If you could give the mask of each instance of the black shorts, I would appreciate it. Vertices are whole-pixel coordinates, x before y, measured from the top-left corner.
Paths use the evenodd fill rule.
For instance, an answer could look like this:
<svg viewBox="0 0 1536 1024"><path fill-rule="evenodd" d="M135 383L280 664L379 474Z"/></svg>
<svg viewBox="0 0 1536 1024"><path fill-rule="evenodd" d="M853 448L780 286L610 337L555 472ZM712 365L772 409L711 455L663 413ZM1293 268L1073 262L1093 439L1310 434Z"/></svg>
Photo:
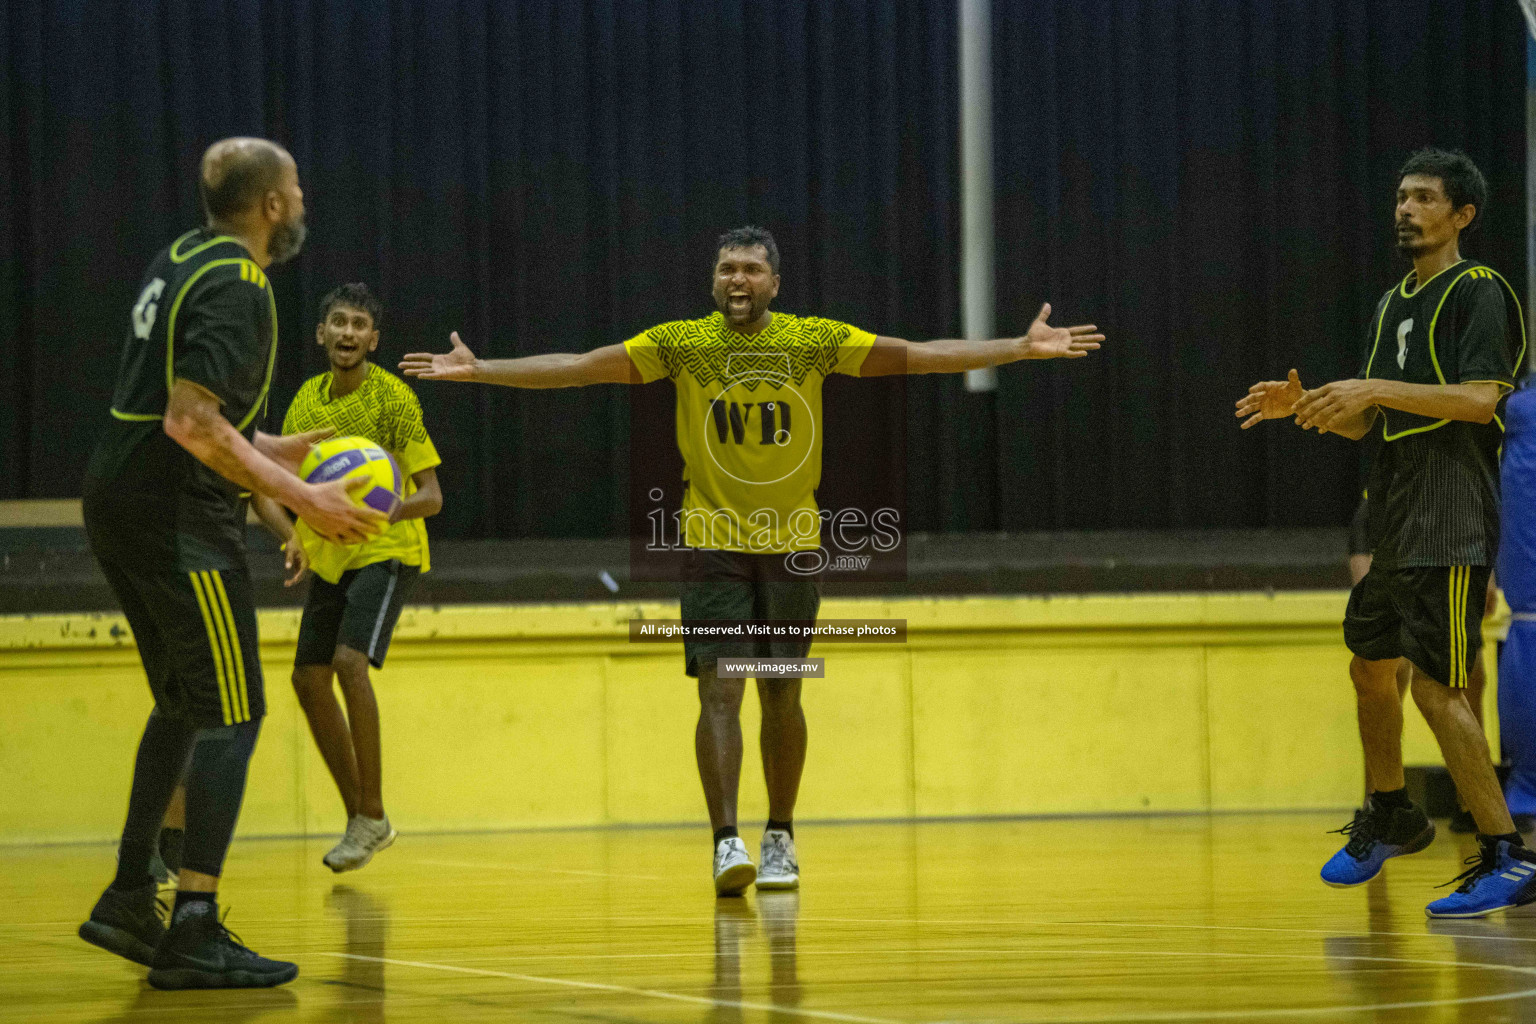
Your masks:
<svg viewBox="0 0 1536 1024"><path fill-rule="evenodd" d="M682 622L759 620L814 625L820 602L820 578L796 574L786 567L784 554L753 554L707 549L691 549L687 555L681 609ZM697 677L700 665L712 668L717 658L805 658L812 642L808 639L761 639L755 640L684 640L686 675Z"/></svg>
<svg viewBox="0 0 1536 1024"><path fill-rule="evenodd" d="M1369 661L1404 657L1434 680L1453 687L1466 687L1469 672L1481 650L1485 593L1491 571L1487 566L1457 566L1453 567L1416 567L1384 570L1374 567L1352 590L1344 622L1345 642L1352 653Z"/></svg>
<svg viewBox="0 0 1536 1024"><path fill-rule="evenodd" d="M266 712L255 607L249 575L243 567L194 571L132 563L107 556L97 549L98 562L120 604L132 630L156 705L162 713L206 728L262 719Z"/></svg>
<svg viewBox="0 0 1536 1024"><path fill-rule="evenodd" d="M374 668L382 668L390 641L404 604L420 573L419 568L392 559L345 571L334 585L317 576L313 578L302 616L294 665L330 665L339 643L365 654Z"/></svg>

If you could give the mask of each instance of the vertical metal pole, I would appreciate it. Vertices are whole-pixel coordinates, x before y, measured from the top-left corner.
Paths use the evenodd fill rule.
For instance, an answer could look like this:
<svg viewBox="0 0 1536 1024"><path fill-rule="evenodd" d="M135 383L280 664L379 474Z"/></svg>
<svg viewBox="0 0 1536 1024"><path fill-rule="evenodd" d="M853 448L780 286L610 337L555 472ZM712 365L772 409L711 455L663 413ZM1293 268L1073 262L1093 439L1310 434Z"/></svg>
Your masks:
<svg viewBox="0 0 1536 1024"><path fill-rule="evenodd" d="M966 339L988 339L995 330L993 156L991 25L991 0L959 0L960 71L960 128L962 227L962 327ZM997 372L993 367L966 372L966 389L973 392L994 391L997 386Z"/></svg>

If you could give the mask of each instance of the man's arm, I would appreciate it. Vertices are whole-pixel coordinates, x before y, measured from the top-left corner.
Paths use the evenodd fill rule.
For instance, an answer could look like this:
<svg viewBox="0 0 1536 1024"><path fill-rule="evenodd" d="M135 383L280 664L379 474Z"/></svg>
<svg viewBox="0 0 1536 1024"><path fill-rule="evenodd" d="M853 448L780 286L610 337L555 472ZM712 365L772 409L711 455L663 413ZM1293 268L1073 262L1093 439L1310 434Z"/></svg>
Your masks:
<svg viewBox="0 0 1536 1024"><path fill-rule="evenodd" d="M408 353L398 365L405 375L425 379L478 382L519 388L540 389L570 387L606 383L641 384L641 375L622 344L609 345L583 354L550 354L507 359L480 360L463 342L456 331L450 337L452 347L448 353Z"/></svg>
<svg viewBox="0 0 1536 1024"><path fill-rule="evenodd" d="M285 567L288 573L284 581L285 587L290 587L301 581L308 569L308 559L287 512L276 499L257 493L252 493L252 507L263 526L281 542L285 557Z"/></svg>
<svg viewBox="0 0 1536 1024"><path fill-rule="evenodd" d="M406 519L425 518L436 514L442 509L442 493L434 468L427 468L414 473L411 478L417 490L402 501L391 517L391 523Z"/></svg>
<svg viewBox="0 0 1536 1024"><path fill-rule="evenodd" d="M1335 422L1333 426L1326 429L1318 427L1320 433L1334 433L1351 440L1361 440L1368 434L1378 418L1380 406L1372 405L1349 417L1345 417ZM1297 424L1304 425L1298 417Z"/></svg>
<svg viewBox="0 0 1536 1024"><path fill-rule="evenodd" d="M271 496L305 519L319 535L342 544L356 543L375 535L385 524L383 516L374 510L353 505L346 480L319 485L305 483L245 439L222 414L218 398L200 385L179 378L174 382L163 423L164 432L212 470L249 492ZM357 480L356 487L368 486L366 480Z"/></svg>
<svg viewBox="0 0 1536 1024"><path fill-rule="evenodd" d="M1053 328L1046 323L1051 307L1046 303L1027 333L1022 337L971 341L959 339L948 339L917 343L890 337L878 337L860 368L859 376L868 377L900 374L952 373L995 366L1025 359L1081 358L1098 349L1104 338L1093 324L1066 328Z"/></svg>
<svg viewBox="0 0 1536 1024"><path fill-rule="evenodd" d="M1414 384L1388 380L1355 378L1331 383L1304 393L1294 406L1297 424L1303 428L1336 433L1356 439L1363 436L1374 419L1376 407L1399 410L1437 420L1452 420L1484 424L1492 420L1503 391L1499 384L1492 381L1441 385Z"/></svg>

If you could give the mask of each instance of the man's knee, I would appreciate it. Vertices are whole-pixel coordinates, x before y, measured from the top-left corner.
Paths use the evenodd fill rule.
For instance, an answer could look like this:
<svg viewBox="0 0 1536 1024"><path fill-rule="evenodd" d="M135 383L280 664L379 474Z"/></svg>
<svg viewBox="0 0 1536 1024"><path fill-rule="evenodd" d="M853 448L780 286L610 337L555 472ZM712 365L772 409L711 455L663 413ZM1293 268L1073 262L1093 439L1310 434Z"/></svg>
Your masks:
<svg viewBox="0 0 1536 1024"><path fill-rule="evenodd" d="M1355 655L1350 662L1350 677L1358 693L1364 696L1379 696L1397 692L1396 675L1398 663L1397 659L1383 660L1368 660Z"/></svg>
<svg viewBox="0 0 1536 1024"><path fill-rule="evenodd" d="M758 691L764 719L779 717L792 716L800 711L801 687L801 679L760 679L758 683Z"/></svg>
<svg viewBox="0 0 1536 1024"><path fill-rule="evenodd" d="M299 665L294 668L291 679L297 697L303 706L307 706L330 688L333 669L328 665Z"/></svg>
<svg viewBox="0 0 1536 1024"><path fill-rule="evenodd" d="M1445 713L1455 701L1463 700L1462 691L1454 689L1434 679L1415 667L1412 674L1411 691L1416 705L1427 720L1434 720Z"/></svg>
<svg viewBox="0 0 1536 1024"><path fill-rule="evenodd" d="M338 680L344 688L355 687L368 684L369 661L364 653L344 644L337 646L331 665L335 672Z"/></svg>
<svg viewBox="0 0 1536 1024"><path fill-rule="evenodd" d="M244 762L249 760L254 750L261 725L260 718L232 725L202 728L196 733L193 760L194 765L205 765L210 759L217 762Z"/></svg>
<svg viewBox="0 0 1536 1024"><path fill-rule="evenodd" d="M712 714L739 715L744 693L744 679L719 679L712 667L708 668L700 667L698 690L701 708L704 712Z"/></svg>

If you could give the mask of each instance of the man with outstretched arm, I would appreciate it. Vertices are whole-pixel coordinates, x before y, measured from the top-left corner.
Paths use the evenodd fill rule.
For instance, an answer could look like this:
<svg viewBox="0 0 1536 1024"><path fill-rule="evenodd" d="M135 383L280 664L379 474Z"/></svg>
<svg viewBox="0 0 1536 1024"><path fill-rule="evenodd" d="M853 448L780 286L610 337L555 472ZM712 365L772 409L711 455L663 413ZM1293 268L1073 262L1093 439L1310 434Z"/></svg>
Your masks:
<svg viewBox="0 0 1536 1024"><path fill-rule="evenodd" d="M656 326L626 341L581 354L555 354L479 361L454 332L449 353L409 353L400 366L410 376L531 388L647 383L669 377L677 390L677 442L684 460L686 487L682 512L687 558L682 604L683 622L728 621L814 622L820 601L820 584L797 569L795 554L820 548L820 518L814 496L821 472L821 387L826 376L955 373L1027 359L1084 358L1104 340L1095 327L1052 328L1047 304L1023 337L973 341L944 340L919 343L871 334L842 322L770 311L780 287L778 247L769 231L745 226L718 239L712 286L715 314ZM743 746L739 718L745 680L718 677L716 662L723 657L804 658L809 639L704 642L685 639L685 672L698 678L700 712L695 735L696 758L714 835L714 882L717 895L739 895L755 880L760 889L795 889L800 878L792 823L808 741L799 678L758 678L762 723L760 743L770 807L758 871L737 831L737 793Z"/></svg>
<svg viewBox="0 0 1536 1024"><path fill-rule="evenodd" d="M1406 796L1401 750L1402 702L1395 678L1399 658L1412 664L1411 693L1437 739L1459 795L1477 825L1480 854L1455 891L1425 908L1430 917L1476 917L1536 900L1536 855L1523 846L1501 793L1483 731L1465 697L1471 667L1479 656L1485 592L1499 540L1499 454L1503 430L1499 412L1525 352L1523 316L1513 290L1493 269L1460 256L1459 239L1481 217L1487 185L1474 163L1462 153L1426 149L1414 154L1400 171L1396 210L1397 243L1414 268L1382 297L1372 318L1359 376L1305 391L1294 368L1286 381L1260 382L1235 404L1244 430L1265 419L1293 416L1298 426L1359 440L1380 420L1384 439L1372 465L1369 487L1373 559L1369 570L1352 590L1344 622L1370 799L1342 831L1350 839L1322 868L1322 881L1336 887L1360 885L1375 877L1387 859L1425 849L1434 838L1434 825Z"/></svg>

